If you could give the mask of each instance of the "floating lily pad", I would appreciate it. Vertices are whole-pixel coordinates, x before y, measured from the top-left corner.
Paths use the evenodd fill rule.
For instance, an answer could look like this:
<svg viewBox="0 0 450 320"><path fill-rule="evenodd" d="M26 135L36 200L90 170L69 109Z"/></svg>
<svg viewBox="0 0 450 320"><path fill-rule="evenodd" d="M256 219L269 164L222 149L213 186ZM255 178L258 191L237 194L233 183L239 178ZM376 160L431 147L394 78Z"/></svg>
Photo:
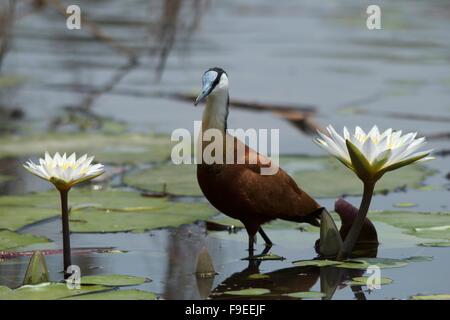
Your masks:
<svg viewBox="0 0 450 320"><path fill-rule="evenodd" d="M347 106L345 107L340 108L336 111L338 114L345 115L352 115L359 114L367 112L366 110L360 107L351 106Z"/></svg>
<svg viewBox="0 0 450 320"><path fill-rule="evenodd" d="M28 136L7 136L0 138L0 157L37 156L41 156L46 151L52 153L56 152L79 153L86 153L95 155L95 160L105 163L112 163L116 164L129 163L157 162L166 160L170 158L171 148L170 137L166 136L135 134L130 133L118 135L111 134L95 133L91 134L85 133L52 133Z"/></svg>
<svg viewBox="0 0 450 320"><path fill-rule="evenodd" d="M417 204L413 202L399 202L394 204L394 207L402 208L406 208L413 207L417 206Z"/></svg>
<svg viewBox="0 0 450 320"><path fill-rule="evenodd" d="M239 220L231 218L223 214L221 214L219 215L214 217L210 220L208 220L208 221L225 226L237 228L244 228L244 227L243 223Z"/></svg>
<svg viewBox="0 0 450 320"><path fill-rule="evenodd" d="M67 298L64 300L157 300L157 295L151 292L134 289L129 290L115 290L104 292L89 294L85 294L73 297Z"/></svg>
<svg viewBox="0 0 450 320"><path fill-rule="evenodd" d="M377 266L379 268L396 268L405 266L409 263L401 259L379 258L359 258L357 259L352 259L344 261L344 263L335 266L338 268L355 269L362 269L364 270L373 265Z"/></svg>
<svg viewBox="0 0 450 320"><path fill-rule="evenodd" d="M207 204L195 203L170 203L168 201L161 203L156 203L162 206L156 207L143 208L142 211L112 211L99 209L97 210L88 210L75 213L71 215L71 231L80 233L107 232L124 232L128 231L141 232L148 230L161 228L174 227L209 218L214 212Z"/></svg>
<svg viewBox="0 0 450 320"><path fill-rule="evenodd" d="M127 275L113 274L108 275L99 275L85 276L81 277L81 284L86 285L94 285L111 286L115 287L116 286L124 286L139 285L150 281L150 279L143 277L139 277Z"/></svg>
<svg viewBox="0 0 450 320"><path fill-rule="evenodd" d="M54 217L58 217L60 213L58 209L30 207L24 207L16 206L18 207L3 205L2 201L4 197L0 197L0 215L1 227L11 230L17 230L27 225L50 218Z"/></svg>
<svg viewBox="0 0 450 320"><path fill-rule="evenodd" d="M111 134L123 134L127 132L128 126L126 123L117 121L113 119L107 118L103 118L101 122L101 128L100 128L102 133Z"/></svg>
<svg viewBox="0 0 450 320"><path fill-rule="evenodd" d="M423 185L419 187L418 186L417 190L424 191L433 191L442 190L443 187L439 185Z"/></svg>
<svg viewBox="0 0 450 320"><path fill-rule="evenodd" d="M320 267L333 266L338 265L343 263L344 262L329 260L320 260L316 259L318 260L304 260L294 261L293 264L296 264L294 265L303 267L307 266L313 266Z"/></svg>
<svg viewBox="0 0 450 320"><path fill-rule="evenodd" d="M349 195L361 195L363 190L361 182L356 175L336 160L328 157L282 157L280 160L281 167L287 171L304 190L315 197L336 197L344 194ZM387 191L392 191L403 187L414 188L419 187L424 178L434 173L434 171L426 169L419 165L413 165L391 172L383 177L376 185L375 193L379 193Z"/></svg>
<svg viewBox="0 0 450 320"><path fill-rule="evenodd" d="M450 239L450 225L442 225L442 226L414 228L412 231L408 232L409 234L413 234L419 237L433 239L439 238L440 239Z"/></svg>
<svg viewBox="0 0 450 320"><path fill-rule="evenodd" d="M10 176L0 175L0 183L2 183L13 179L14 178Z"/></svg>
<svg viewBox="0 0 450 320"><path fill-rule="evenodd" d="M115 199L117 207L113 205L109 207L109 203L105 202L101 207L84 210L76 211L71 214L71 228L72 232L109 232L132 231L141 232L147 230L168 227L175 227L201 220L206 220L216 212L210 205L205 203L183 202L171 202L164 198L144 198L135 193L116 191L108 191ZM125 205L133 203L133 199L137 200L134 207L128 207ZM139 207L139 202L145 204Z"/></svg>
<svg viewBox="0 0 450 320"><path fill-rule="evenodd" d="M196 165L193 164L189 165L187 164L175 165L171 163L161 164L150 169L141 170L133 172L125 176L124 183L142 189L157 192L166 192L170 194L193 196L201 196L202 192L198 184L196 176Z"/></svg>
<svg viewBox="0 0 450 320"><path fill-rule="evenodd" d="M261 274L257 273L259 274L252 274L248 276L248 279L253 280L257 280L270 279L270 276L266 274Z"/></svg>
<svg viewBox="0 0 450 320"><path fill-rule="evenodd" d="M401 229L405 229L404 233L421 238L436 239L446 239L450 240L450 213L446 212L435 212L431 213L427 212L388 211L383 211L379 212L370 212L368 216L372 221L380 221Z"/></svg>
<svg viewBox="0 0 450 320"><path fill-rule="evenodd" d="M431 242L417 244L420 246L425 247L450 247L450 241L446 241L448 242Z"/></svg>
<svg viewBox="0 0 450 320"><path fill-rule="evenodd" d="M450 294L434 294L432 295L420 295L412 296L411 299L414 300L450 300Z"/></svg>
<svg viewBox="0 0 450 320"><path fill-rule="evenodd" d="M333 159L326 157L281 157L280 161L281 167L287 171L305 191L316 197L335 197L343 194L358 195L362 193L362 185L356 175ZM165 163L152 168L138 171L126 175L124 180L126 184L150 191L161 192L165 190L171 194L197 196L203 195L196 180L196 165L175 165L171 163ZM401 187L418 187L423 179L434 172L417 165L403 168L383 177L377 185L376 192L391 191ZM335 181L340 181L337 186Z"/></svg>
<svg viewBox="0 0 450 320"><path fill-rule="evenodd" d="M232 291L227 291L223 293L227 295L244 296L257 296L266 294L270 293L270 290L262 288L249 288L247 289L238 290Z"/></svg>
<svg viewBox="0 0 450 320"><path fill-rule="evenodd" d="M423 262L432 261L433 259L433 257L429 256L414 256L407 258L403 259L404 261L409 262Z"/></svg>
<svg viewBox="0 0 450 320"><path fill-rule="evenodd" d="M350 283L351 286L366 286L368 281L371 278L364 276L360 277L354 277ZM390 284L394 281L391 279L386 277L382 277L381 276L379 285L385 285Z"/></svg>
<svg viewBox="0 0 450 320"><path fill-rule="evenodd" d="M376 258L364 258L352 259L343 261L323 260L306 260L294 261L293 264L297 266L312 266L323 267L332 266L340 268L359 269L367 269L369 266L374 265L378 266L380 268L393 268L406 266L410 262L432 261L432 257L426 256L415 256L404 259Z"/></svg>
<svg viewBox="0 0 450 320"><path fill-rule="evenodd" d="M254 255L254 256L250 258L246 258L243 260L250 260L248 259L254 260L258 260L262 261L269 260L285 260L285 258L281 256L270 253L266 254Z"/></svg>
<svg viewBox="0 0 450 320"><path fill-rule="evenodd" d="M314 232L318 232L320 228L305 223L301 223L286 221L277 219L263 225L264 229L302 229L302 231ZM230 227L241 228L245 228L241 221L229 217L223 214L221 214L207 221Z"/></svg>
<svg viewBox="0 0 450 320"><path fill-rule="evenodd" d="M297 292L285 294L284 295L292 298L307 299L317 299L321 298L325 296L325 294L321 292L311 291L308 291L304 292Z"/></svg>
<svg viewBox="0 0 450 320"><path fill-rule="evenodd" d="M65 298L82 294L108 290L108 288L101 286L81 286L80 289L69 289L66 284L62 283L45 283L31 286L29 285L20 287L20 288L13 290L6 287L0 287L0 300L52 300Z"/></svg>
<svg viewBox="0 0 450 320"><path fill-rule="evenodd" d="M26 246L33 244L40 243L45 243L50 241L46 238L29 234L21 234L8 230L0 230L0 250L8 250Z"/></svg>
<svg viewBox="0 0 450 320"><path fill-rule="evenodd" d="M25 78L23 76L10 74L11 75L1 75L0 78L0 89L15 87L16 87L24 83L25 82Z"/></svg>
<svg viewBox="0 0 450 320"><path fill-rule="evenodd" d="M166 227L176 227L183 224L187 224L199 220L205 220L211 217L216 211L207 203L183 202L172 202L165 198L155 198L143 197L139 193L115 190L95 191L80 189L73 189L69 195L69 203L73 209L70 215L72 232L102 232L141 231ZM54 191L21 196L10 196L0 197L0 217L4 228L16 230L28 224L50 217L59 216L59 195Z"/></svg>

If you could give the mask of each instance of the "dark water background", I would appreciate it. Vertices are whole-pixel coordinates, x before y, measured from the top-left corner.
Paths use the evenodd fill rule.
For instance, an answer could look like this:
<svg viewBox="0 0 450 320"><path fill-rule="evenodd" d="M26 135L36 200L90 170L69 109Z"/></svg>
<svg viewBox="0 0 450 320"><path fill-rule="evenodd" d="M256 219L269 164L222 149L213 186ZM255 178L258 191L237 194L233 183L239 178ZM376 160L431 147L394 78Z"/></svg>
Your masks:
<svg viewBox="0 0 450 320"><path fill-rule="evenodd" d="M361 125L366 128L376 124L381 128L394 127L426 135L438 158L426 165L439 172L425 181L425 185L444 186L434 191L411 190L375 196L372 208L378 210L393 209L394 203L412 201L419 205L407 210L430 211L448 211L450 128L450 5L447 1L381 1L383 30L368 31L365 25L367 1L241 1L209 1L86 0L69 2L79 5L90 21L101 29L100 34L84 23L82 31L65 29L65 18L54 4L39 5L40 1L18 1L9 46L2 65L1 74L20 76L24 81L20 87L0 89L1 130L8 132L45 132L71 108L92 116L108 117L126 123L131 131L168 133L177 128L193 129L193 121L201 119L202 108L193 108L192 102L173 99L172 94L197 92L202 72L212 66L221 66L229 73L232 98L278 105L313 106L319 110L314 120L322 126L332 123L336 127ZM72 244L77 247L113 246L129 252L122 254L93 254L77 256L73 260L86 274L117 273L147 276L154 280L139 287L153 291L167 299L197 299L207 296L209 289L238 288L246 277L247 262L240 260L246 253L246 233L206 232L203 222L168 230L159 230L138 234L133 233L72 235ZM382 243L377 256L401 258L419 255L434 256L433 261L411 264L404 268L382 270L382 276L394 278L394 283L363 295L369 299L407 298L418 293L449 293L449 248L424 248L413 245L414 241L393 227L377 222ZM260 266L260 272L274 272L274 287L282 291L320 291L327 271L311 268L305 271L292 268L290 261L315 257L312 246L318 235L294 230L271 230L270 234L275 243L272 252L287 257L286 261L265 261ZM229 120L230 127L255 128L280 128L281 152L289 154L316 155L324 153L312 143L312 137L272 114L232 108ZM14 180L0 183L0 194L17 194L45 190L48 186L20 168L25 159L0 159L0 174L14 176ZM194 272L196 255L204 245L208 248L219 274L211 282L195 279ZM0 285L19 286L25 271L27 258L21 258L0 266ZM27 228L22 231L46 236L55 241L55 249L60 245L60 221L56 220ZM363 298L342 284L334 294L333 299ZM61 256L47 256L53 278L58 278ZM335 274L337 285L355 274ZM20 110L25 115L16 121L10 110ZM323 205L332 208L334 199L323 199ZM348 197L357 206L360 197ZM302 281L290 281L303 273ZM72 125L65 125L65 130L77 130ZM110 36L114 41L105 41L104 35Z"/></svg>

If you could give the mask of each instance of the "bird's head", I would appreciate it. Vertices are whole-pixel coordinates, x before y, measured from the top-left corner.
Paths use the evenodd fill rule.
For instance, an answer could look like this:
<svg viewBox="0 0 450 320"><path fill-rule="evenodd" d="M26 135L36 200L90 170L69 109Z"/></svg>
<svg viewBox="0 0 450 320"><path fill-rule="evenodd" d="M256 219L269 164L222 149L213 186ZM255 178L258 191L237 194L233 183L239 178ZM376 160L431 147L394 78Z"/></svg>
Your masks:
<svg viewBox="0 0 450 320"><path fill-rule="evenodd" d="M196 99L194 103L196 105L209 96L213 96L217 94L224 94L228 95L228 77L226 72L222 69L218 67L208 69L203 75L202 80L202 91Z"/></svg>

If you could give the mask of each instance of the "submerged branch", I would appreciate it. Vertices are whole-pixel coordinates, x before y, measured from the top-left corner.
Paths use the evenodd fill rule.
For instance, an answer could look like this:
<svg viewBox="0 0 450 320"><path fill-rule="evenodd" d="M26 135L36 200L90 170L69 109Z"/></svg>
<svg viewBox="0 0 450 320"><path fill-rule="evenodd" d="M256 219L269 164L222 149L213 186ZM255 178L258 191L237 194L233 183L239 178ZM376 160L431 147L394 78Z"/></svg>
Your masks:
<svg viewBox="0 0 450 320"><path fill-rule="evenodd" d="M1 71L4 59L9 47L11 35L12 26L14 22L15 17L15 13L16 1L14 0L9 0L8 9L1 13L0 20L0 73Z"/></svg>
<svg viewBox="0 0 450 320"><path fill-rule="evenodd" d="M318 131L325 131L313 118L313 116L316 112L316 107L308 105L293 105L271 104L265 104L257 102L254 102L232 99L230 101L230 106L250 111L265 112L271 112L292 124L296 128L307 134L314 134ZM192 102L195 100L196 96L192 94L173 94L168 96L183 101Z"/></svg>
<svg viewBox="0 0 450 320"><path fill-rule="evenodd" d="M128 48L122 45L118 42L112 37L102 31L100 27L95 23L91 21L87 18L85 14L83 14L83 18L82 20L83 26L87 26L86 27L94 38L109 45L110 46L119 53L124 55L131 59L136 59L136 56L134 52ZM66 16L66 6L58 0L45 0L45 2L52 6L62 15Z"/></svg>
<svg viewBox="0 0 450 320"><path fill-rule="evenodd" d="M118 68L116 72L110 80L103 87L96 91L92 92L85 98L83 100L80 105L80 110L90 110L94 102L97 98L103 94L107 93L114 89L114 88L126 75L138 66L137 60L131 59L128 63Z"/></svg>

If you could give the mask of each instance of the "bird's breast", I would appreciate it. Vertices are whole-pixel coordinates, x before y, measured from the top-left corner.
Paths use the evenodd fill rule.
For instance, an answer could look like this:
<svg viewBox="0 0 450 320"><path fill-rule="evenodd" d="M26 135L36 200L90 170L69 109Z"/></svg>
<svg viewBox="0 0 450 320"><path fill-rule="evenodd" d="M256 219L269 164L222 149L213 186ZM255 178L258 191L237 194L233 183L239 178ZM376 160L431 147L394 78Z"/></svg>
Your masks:
<svg viewBox="0 0 450 320"><path fill-rule="evenodd" d="M231 176L234 174L238 174L235 170L231 170L233 165L211 164L212 165L204 164L197 164L197 177L198 183L206 199L218 210L236 219L241 219L241 214L245 206L244 206L238 189L231 183L236 179Z"/></svg>

